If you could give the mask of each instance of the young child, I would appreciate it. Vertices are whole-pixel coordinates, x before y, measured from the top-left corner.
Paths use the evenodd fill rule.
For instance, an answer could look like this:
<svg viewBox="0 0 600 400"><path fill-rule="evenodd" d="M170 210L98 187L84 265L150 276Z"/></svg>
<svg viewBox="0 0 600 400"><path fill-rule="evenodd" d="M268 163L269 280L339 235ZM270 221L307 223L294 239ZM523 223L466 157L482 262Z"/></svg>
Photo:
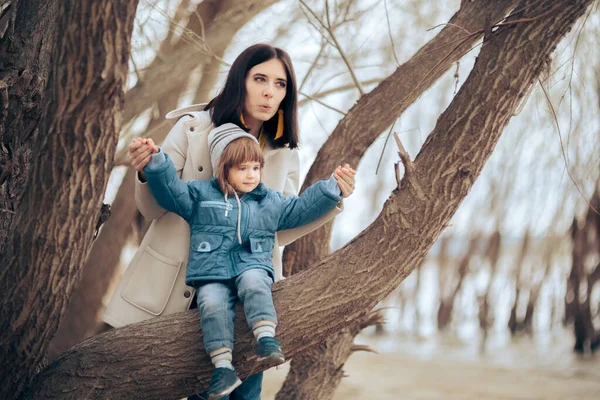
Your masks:
<svg viewBox="0 0 600 400"><path fill-rule="evenodd" d="M257 341L256 352L259 358L273 364L282 364L285 360L278 341L275 337L277 318L271 292L274 274L272 262L272 253L276 231L293 228L310 223L333 209L343 197L334 177L316 183L305 190L301 196L285 196L261 184L261 169L265 162L257 139L233 124L225 124L209 132L208 141L214 178L211 182L198 180L185 183L177 175L173 164L165 153L157 149L144 171L148 184L159 205L183 217L190 225L190 250L186 273L186 284L195 287L203 332L204 345L215 367L209 387L209 399L219 399L228 395L241 383L235 372L232 362L234 332L235 301L238 297L242 303L247 322Z"/></svg>

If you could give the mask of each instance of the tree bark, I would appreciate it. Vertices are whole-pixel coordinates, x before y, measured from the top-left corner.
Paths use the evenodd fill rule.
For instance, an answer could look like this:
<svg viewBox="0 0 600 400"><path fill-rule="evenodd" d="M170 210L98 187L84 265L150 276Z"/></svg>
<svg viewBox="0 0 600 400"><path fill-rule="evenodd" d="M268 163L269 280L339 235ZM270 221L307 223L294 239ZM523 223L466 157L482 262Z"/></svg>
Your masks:
<svg viewBox="0 0 600 400"><path fill-rule="evenodd" d="M97 326L103 306L102 301L119 265L122 251L127 240L133 232L132 223L138 211L133 199L135 170L131 169L126 174L112 206L112 215L104 225L89 252L83 268L81 281L77 285L70 300L64 317L57 332L49 345L48 360L52 361L58 356L82 340L93 335L96 331Z"/></svg>
<svg viewBox="0 0 600 400"><path fill-rule="evenodd" d="M31 172L0 262L3 266L0 276L0 325L4 327L0 341L0 373L3 383L0 387L0 398L9 399L18 397L35 373L66 309L67 304L93 236L117 141L134 17L138 1L116 1L60 2L56 25L57 35L51 53L55 62L48 78L45 101L45 113L32 154Z"/></svg>
<svg viewBox="0 0 600 400"><path fill-rule="evenodd" d="M517 12L508 19L508 23L486 37L480 54L470 75L451 104L439 119L409 171L386 203L380 216L348 245L308 269L274 285L274 298L279 318L279 334L288 357L292 358L315 346L333 333L354 324L395 288L415 268L445 227L475 181L522 97L544 68L548 58L559 41L591 4L591 0L537 2L533 0L524 2ZM39 375L27 398L72 398L84 392L90 398L132 398L143 389L146 399L176 399L203 389L208 382L210 366L208 357L201 348L201 336L195 312L190 311L147 321L115 330L89 339L70 350ZM243 377L267 368L255 365L254 342L238 308L236 349L234 356L238 373Z"/></svg>
<svg viewBox="0 0 600 400"><path fill-rule="evenodd" d="M369 347L353 345L354 338L363 329L372 325L380 325L383 321L383 315L379 312L374 312L370 317L363 317L363 321L343 329L335 335L328 338L316 345L313 351L308 352L313 358L313 363L306 365L306 354L301 357L302 364L299 368L294 366L299 357L294 358L291 362L291 368L282 387L276 396L276 400L293 399L304 399L319 400L332 398L344 375L343 367L350 355L357 351L373 351ZM329 354L324 360L319 354ZM330 379L325 381L321 376L326 376Z"/></svg>
<svg viewBox="0 0 600 400"><path fill-rule="evenodd" d="M10 5L12 9L7 13L15 13L14 24L12 18L6 16L8 25L4 35L0 37L0 254L4 253L4 247L11 230L11 226L22 197L29 172L33 139L37 134L37 130L42 116L43 104L50 63L50 56L56 28L54 22L57 15L59 2L55 0L45 1L40 7L37 1L21 0Z"/></svg>

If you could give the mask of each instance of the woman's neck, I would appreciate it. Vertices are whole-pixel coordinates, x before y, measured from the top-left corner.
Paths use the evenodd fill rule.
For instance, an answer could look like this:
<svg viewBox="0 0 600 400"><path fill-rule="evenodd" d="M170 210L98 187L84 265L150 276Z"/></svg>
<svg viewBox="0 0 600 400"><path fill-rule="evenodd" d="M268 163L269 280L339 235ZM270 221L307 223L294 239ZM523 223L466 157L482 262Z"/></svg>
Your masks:
<svg viewBox="0 0 600 400"><path fill-rule="evenodd" d="M249 133L258 138L260 131L262 127L263 121L258 120L248 115L244 112L243 114L244 118L244 121L246 125L249 129Z"/></svg>

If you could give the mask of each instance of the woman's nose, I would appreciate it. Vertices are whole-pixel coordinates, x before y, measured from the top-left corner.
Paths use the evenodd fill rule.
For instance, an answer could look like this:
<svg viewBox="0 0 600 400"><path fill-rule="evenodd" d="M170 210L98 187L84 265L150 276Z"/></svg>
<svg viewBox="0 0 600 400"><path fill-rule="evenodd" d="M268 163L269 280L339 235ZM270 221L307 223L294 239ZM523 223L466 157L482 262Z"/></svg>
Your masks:
<svg viewBox="0 0 600 400"><path fill-rule="evenodd" d="M273 97L273 89L270 84L265 89L263 93L263 96L267 98L269 98Z"/></svg>

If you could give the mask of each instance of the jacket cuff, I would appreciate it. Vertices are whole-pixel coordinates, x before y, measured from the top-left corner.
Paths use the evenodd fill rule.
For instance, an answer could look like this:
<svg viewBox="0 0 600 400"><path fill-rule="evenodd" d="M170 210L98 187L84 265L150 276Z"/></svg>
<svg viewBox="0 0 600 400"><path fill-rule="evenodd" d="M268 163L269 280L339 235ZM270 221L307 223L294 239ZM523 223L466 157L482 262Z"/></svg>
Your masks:
<svg viewBox="0 0 600 400"><path fill-rule="evenodd" d="M144 171L151 170L155 169L163 164L166 160L165 153L159 148L159 152L151 154L151 159L148 164L144 167Z"/></svg>
<svg viewBox="0 0 600 400"><path fill-rule="evenodd" d="M326 180L325 181L324 189L325 194L334 199L338 201L342 200L342 193L333 174L331 174L330 178Z"/></svg>

